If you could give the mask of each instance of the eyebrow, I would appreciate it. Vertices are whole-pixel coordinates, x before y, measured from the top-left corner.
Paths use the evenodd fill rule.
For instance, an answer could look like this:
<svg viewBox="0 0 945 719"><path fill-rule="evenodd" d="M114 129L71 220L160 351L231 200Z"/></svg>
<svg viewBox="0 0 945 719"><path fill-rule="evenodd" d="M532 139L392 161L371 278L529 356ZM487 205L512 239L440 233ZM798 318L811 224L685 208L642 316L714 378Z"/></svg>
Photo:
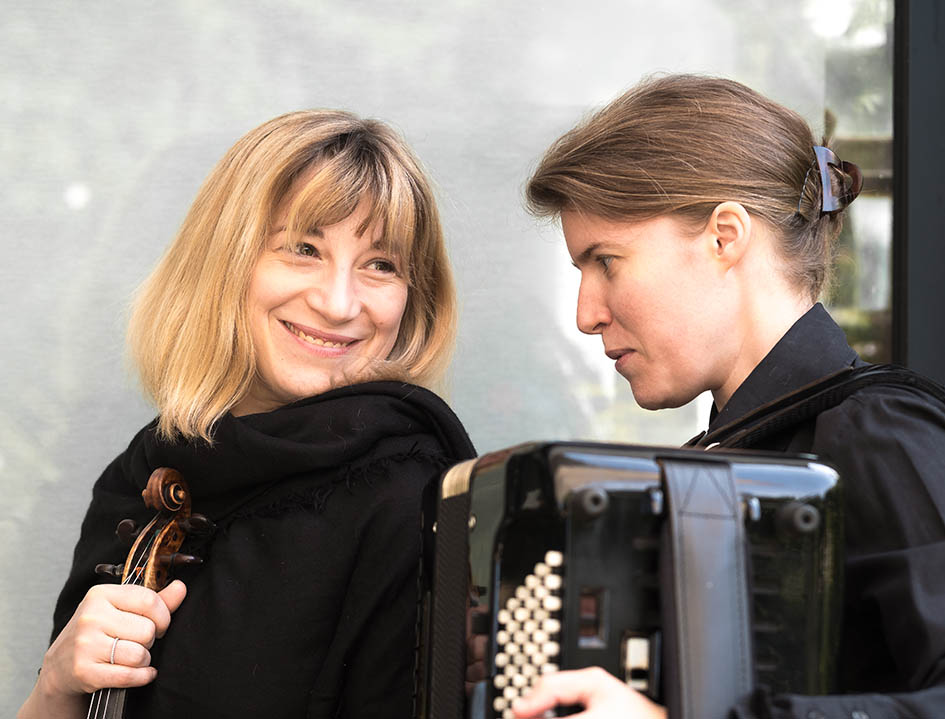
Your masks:
<svg viewBox="0 0 945 719"><path fill-rule="evenodd" d="M370 246L372 250L382 250L387 251L388 247L383 237L381 237L373 241ZM319 238L324 239L324 234L320 227L314 227L307 230L305 234L314 235ZM287 228L284 224L276 229L275 234L287 231Z"/></svg>
<svg viewBox="0 0 945 719"><path fill-rule="evenodd" d="M576 267L587 263L591 258L604 244L603 242L595 242L584 249L572 263Z"/></svg>

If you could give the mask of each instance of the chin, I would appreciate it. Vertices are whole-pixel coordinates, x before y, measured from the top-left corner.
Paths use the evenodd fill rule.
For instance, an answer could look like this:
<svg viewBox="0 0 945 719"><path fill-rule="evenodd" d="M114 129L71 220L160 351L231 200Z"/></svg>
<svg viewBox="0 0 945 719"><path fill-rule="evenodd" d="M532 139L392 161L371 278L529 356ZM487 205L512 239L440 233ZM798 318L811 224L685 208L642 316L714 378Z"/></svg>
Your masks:
<svg viewBox="0 0 945 719"><path fill-rule="evenodd" d="M695 396L681 395L675 395L671 393L663 392L649 391L644 387L639 387L635 388L632 382L630 386L635 402L642 408L648 410L654 410L676 408L684 405L693 399Z"/></svg>

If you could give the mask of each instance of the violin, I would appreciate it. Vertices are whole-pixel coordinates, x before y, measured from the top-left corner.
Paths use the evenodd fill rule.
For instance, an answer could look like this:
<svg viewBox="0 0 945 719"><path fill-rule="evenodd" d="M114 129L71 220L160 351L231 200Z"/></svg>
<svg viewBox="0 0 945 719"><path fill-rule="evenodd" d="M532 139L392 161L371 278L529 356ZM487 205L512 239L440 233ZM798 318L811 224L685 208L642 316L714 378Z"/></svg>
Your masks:
<svg viewBox="0 0 945 719"><path fill-rule="evenodd" d="M212 522L202 515L192 514L189 490L181 474L174 469L164 467L154 470L142 494L146 506L158 512L153 519L141 530L133 520L123 519L115 531L121 539L134 542L125 563L121 565L98 564L94 570L100 575L120 577L122 585L128 584L142 586L158 592L169 583L170 570L177 565L203 563L200 557L178 553L187 533L207 534L214 528ZM93 692L87 719L123 719L127 690L123 688L106 688Z"/></svg>

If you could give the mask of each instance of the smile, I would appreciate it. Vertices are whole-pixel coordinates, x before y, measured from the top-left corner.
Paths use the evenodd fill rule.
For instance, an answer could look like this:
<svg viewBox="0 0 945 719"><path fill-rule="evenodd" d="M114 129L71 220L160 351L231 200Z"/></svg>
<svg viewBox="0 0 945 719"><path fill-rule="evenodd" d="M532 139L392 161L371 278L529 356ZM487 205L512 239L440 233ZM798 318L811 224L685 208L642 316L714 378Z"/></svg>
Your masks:
<svg viewBox="0 0 945 719"><path fill-rule="evenodd" d="M320 337L315 337L310 335L288 322L283 320L282 323L290 332L305 341L311 344L322 347L331 348L341 348L349 346L358 340L336 341L327 340Z"/></svg>

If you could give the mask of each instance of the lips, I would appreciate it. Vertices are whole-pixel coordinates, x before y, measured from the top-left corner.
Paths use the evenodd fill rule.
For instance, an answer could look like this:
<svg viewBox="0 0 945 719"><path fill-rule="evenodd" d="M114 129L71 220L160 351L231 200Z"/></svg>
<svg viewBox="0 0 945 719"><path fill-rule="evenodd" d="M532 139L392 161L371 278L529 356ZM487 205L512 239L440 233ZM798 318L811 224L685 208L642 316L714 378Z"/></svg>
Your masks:
<svg viewBox="0 0 945 719"><path fill-rule="evenodd" d="M613 350L605 350L605 355L609 358L615 361L615 370L619 373L623 374L623 369L632 356L636 354L635 350L629 349L615 349Z"/></svg>
<svg viewBox="0 0 945 719"><path fill-rule="evenodd" d="M316 346L334 349L341 349L350 346L359 340L353 338L317 332L311 328L298 326L282 319L282 323L289 332L306 342Z"/></svg>

